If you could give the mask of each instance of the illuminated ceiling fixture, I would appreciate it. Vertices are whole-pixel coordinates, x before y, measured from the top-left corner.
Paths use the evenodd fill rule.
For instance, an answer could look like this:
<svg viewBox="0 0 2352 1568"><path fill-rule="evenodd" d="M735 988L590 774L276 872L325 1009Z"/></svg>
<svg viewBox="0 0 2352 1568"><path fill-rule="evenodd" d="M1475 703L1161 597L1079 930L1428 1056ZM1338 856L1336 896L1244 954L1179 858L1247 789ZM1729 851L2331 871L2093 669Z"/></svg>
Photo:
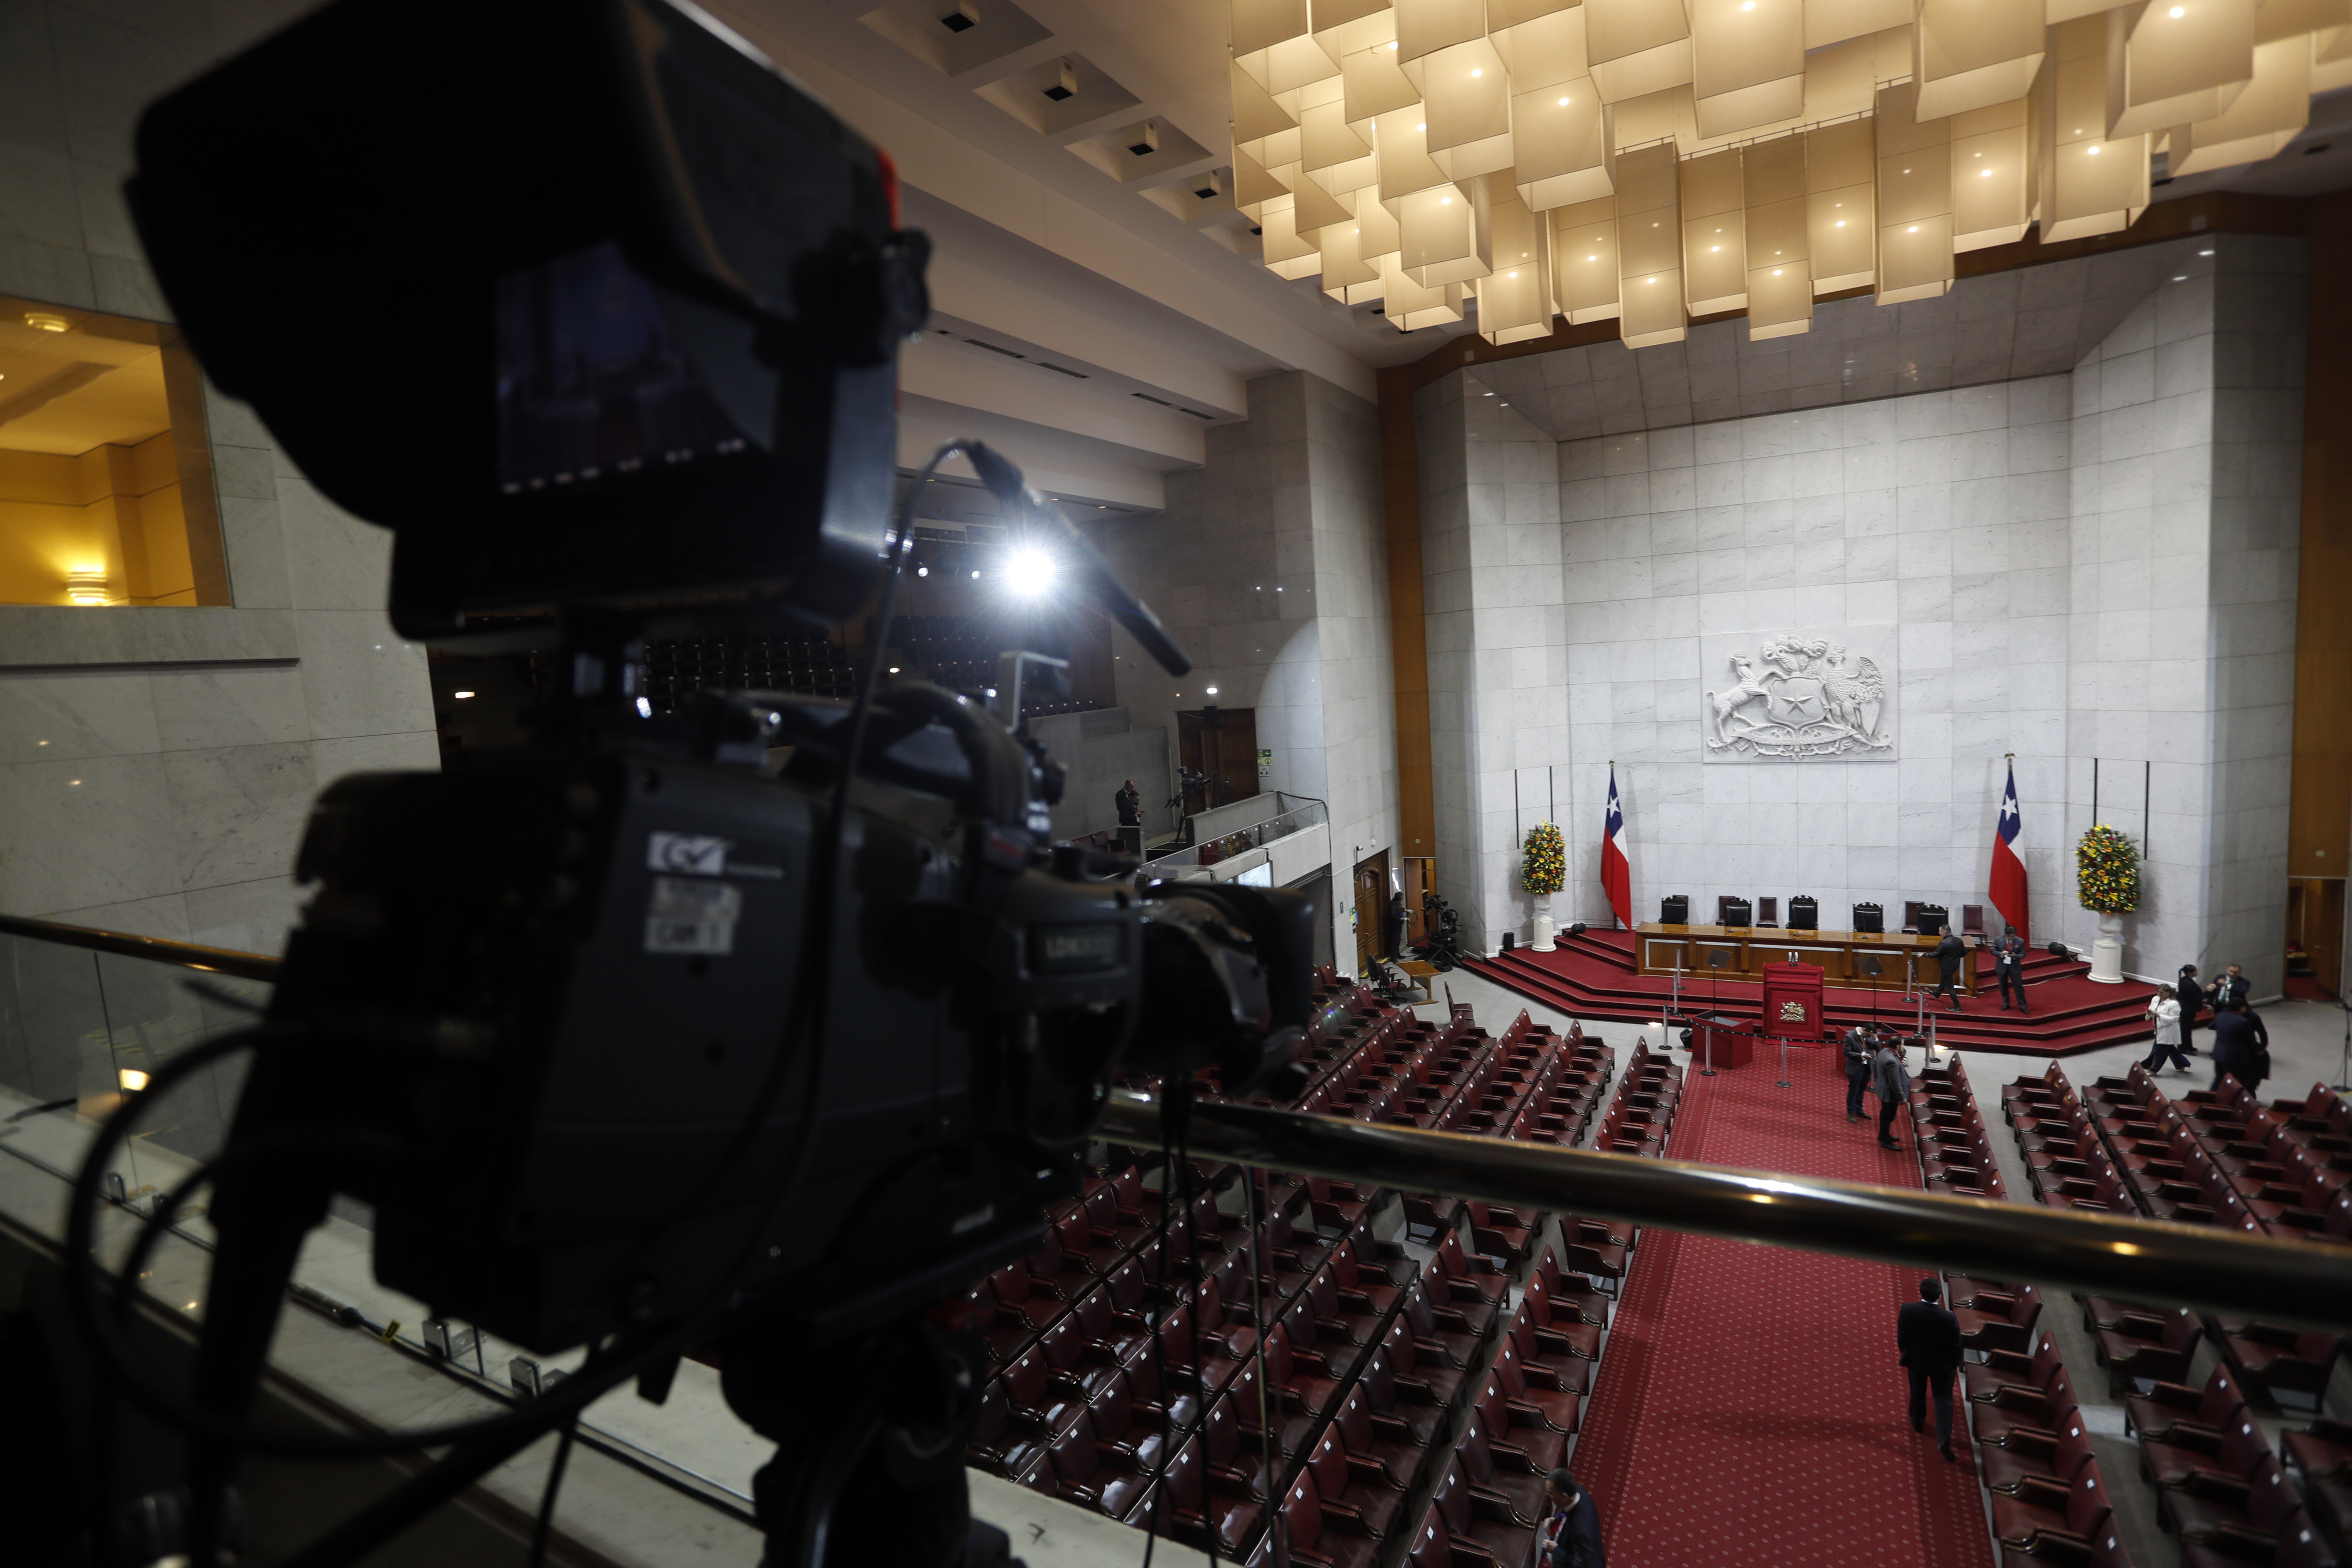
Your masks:
<svg viewBox="0 0 2352 1568"><path fill-rule="evenodd" d="M1475 296L1478 331L1496 342L1612 319L1628 346L1674 341L1695 316L1744 310L1752 333L1808 331L1813 300L1868 287L1882 305L1952 288L1959 252L2028 239L2048 244L2123 230L2148 205L2151 154L2163 137L2171 176L2247 166L2305 145L2315 96L2352 88L2351 0L1232 0L1234 167L1226 195L1260 237L1265 266L1351 306L1376 305L1400 332L1461 321ZM1549 254L1493 237L1526 227ZM1737 173L1746 159L1769 165L1758 180ZM1704 178L1665 172L1713 162Z"/></svg>
<svg viewBox="0 0 2352 1568"><path fill-rule="evenodd" d="M135 1093L144 1090L150 1083L150 1075L142 1070L126 1068L118 1070L118 1079L121 1089L126 1094Z"/></svg>
<svg viewBox="0 0 2352 1568"><path fill-rule="evenodd" d="M1050 552L1034 544L1016 549L1006 563L1005 576L1007 590L1016 597L1029 599L1040 597L1053 587L1058 576L1058 563Z"/></svg>
<svg viewBox="0 0 2352 1568"><path fill-rule="evenodd" d="M476 695L475 691L468 689L457 690L452 693L453 699L461 700L473 699Z"/></svg>
<svg viewBox="0 0 2352 1568"><path fill-rule="evenodd" d="M69 330L69 321L62 315L47 311L30 311L24 316L26 326L38 331L61 333Z"/></svg>

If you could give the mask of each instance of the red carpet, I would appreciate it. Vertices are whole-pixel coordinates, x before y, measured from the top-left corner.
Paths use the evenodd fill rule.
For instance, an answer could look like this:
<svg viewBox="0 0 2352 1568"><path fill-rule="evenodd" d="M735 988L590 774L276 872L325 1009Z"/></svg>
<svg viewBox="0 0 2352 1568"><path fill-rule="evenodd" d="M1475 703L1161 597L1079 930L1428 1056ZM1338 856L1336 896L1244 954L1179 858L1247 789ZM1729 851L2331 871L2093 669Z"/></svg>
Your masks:
<svg viewBox="0 0 2352 1568"><path fill-rule="evenodd" d="M1895 1310L1916 1296L1916 1274L1885 1266L1654 1230L1643 1231L1572 1463L1600 1503L1612 1568L1814 1568L1832 1563L1895 1568L1990 1568L1992 1561L1962 1412L1955 1412L1957 1465L1935 1455L1932 1406L1926 1436L1908 1430L1906 1379L1895 1359ZM1708 1079L1691 1073L1670 1152L1673 1157L1918 1187L1915 1157L1877 1149L1874 1121L1849 1127L1843 1116L1843 1075L1811 1054L1791 1059L1792 1089L1779 1089L1766 1060Z"/></svg>
<svg viewBox="0 0 2352 1568"><path fill-rule="evenodd" d="M1936 1016L1939 1042L1949 1047L2058 1056L2152 1037L2144 1012L2153 987L2137 984L2101 984L2088 981L2088 964L2034 950L2026 962L2029 1015L2001 1010L1989 954L1979 952L1979 993L1957 1014L1939 1010ZM1465 965L1474 972L1541 1003L1580 1017L1642 1021L1660 1017L1671 994L1672 979L1634 973L1633 932L1591 931L1576 937L1562 935L1550 954L1518 949ZM1753 1020L1761 1009L1761 986L1752 983L1685 979L1682 996L1685 1013L1717 1012L1737 1020ZM1872 1016L1871 992L1832 986L1825 995L1826 1023L1838 1031ZM1876 999L1879 1018L1909 1021L1916 1015L1897 984Z"/></svg>

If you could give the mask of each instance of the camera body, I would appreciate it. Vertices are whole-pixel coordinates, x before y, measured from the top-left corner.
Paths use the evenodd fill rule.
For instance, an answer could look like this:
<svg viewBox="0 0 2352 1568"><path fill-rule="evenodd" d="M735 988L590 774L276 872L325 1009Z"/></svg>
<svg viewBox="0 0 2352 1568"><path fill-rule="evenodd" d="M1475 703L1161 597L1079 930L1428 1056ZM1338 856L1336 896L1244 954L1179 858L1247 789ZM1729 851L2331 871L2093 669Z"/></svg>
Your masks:
<svg viewBox="0 0 2352 1568"><path fill-rule="evenodd" d="M1286 894L1084 879L1045 868L1024 819L1048 767L978 706L932 688L888 693L871 779L856 789L832 889L813 889L841 705L751 693L674 723L588 724L525 749L461 757L446 773L355 775L329 790L315 807L296 874L319 889L291 942L272 1014L305 1028L313 1047L257 1063L236 1134L261 1140L278 1128L360 1121L404 1152L395 1163L335 1173L335 1184L374 1206L377 1272L383 1282L542 1352L687 1311L732 1277L746 1288L822 1275L801 1316L814 1335L920 1309L1036 1244L1042 1204L1074 1191L1085 1137L1114 1074L1216 1063L1234 1081L1254 1081L1286 1062L1305 1023L1306 903ZM796 1040L793 1018L814 909L829 918L824 1034ZM765 765L771 741L799 738L783 777Z"/></svg>

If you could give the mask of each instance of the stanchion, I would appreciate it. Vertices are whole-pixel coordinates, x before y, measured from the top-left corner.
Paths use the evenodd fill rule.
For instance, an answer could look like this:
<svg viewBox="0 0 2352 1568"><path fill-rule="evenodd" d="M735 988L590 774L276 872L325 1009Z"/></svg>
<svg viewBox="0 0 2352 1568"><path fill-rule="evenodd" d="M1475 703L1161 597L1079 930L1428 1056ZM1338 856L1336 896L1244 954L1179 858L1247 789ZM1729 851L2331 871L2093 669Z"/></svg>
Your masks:
<svg viewBox="0 0 2352 1568"><path fill-rule="evenodd" d="M1784 1034L1780 1037L1781 1059L1780 1069L1780 1078L1775 1087L1785 1089L1792 1087L1787 1077L1789 1040Z"/></svg>

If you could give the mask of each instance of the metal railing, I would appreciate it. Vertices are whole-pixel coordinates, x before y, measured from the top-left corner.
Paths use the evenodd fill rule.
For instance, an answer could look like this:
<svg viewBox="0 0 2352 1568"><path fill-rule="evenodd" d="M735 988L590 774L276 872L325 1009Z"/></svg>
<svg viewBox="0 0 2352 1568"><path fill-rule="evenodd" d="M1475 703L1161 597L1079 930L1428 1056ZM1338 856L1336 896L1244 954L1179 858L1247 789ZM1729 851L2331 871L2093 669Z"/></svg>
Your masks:
<svg viewBox="0 0 2352 1568"><path fill-rule="evenodd" d="M1150 860L1148 866L1155 872L1215 864L1328 822L1328 812L1321 801L1307 801L1257 824Z"/></svg>

